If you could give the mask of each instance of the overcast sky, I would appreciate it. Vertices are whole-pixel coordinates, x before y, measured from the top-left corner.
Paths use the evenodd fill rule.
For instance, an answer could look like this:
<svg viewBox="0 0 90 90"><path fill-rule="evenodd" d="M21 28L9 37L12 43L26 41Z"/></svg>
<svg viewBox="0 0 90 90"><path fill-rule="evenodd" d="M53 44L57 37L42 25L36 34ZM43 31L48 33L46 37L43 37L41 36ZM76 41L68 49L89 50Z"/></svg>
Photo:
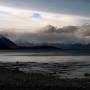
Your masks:
<svg viewBox="0 0 90 90"><path fill-rule="evenodd" d="M58 27L72 25L79 25L86 24L86 23L90 24L90 0L0 0L0 27L5 28L25 28L29 29L36 28L34 29L39 28L50 24L51 25L57 26Z"/></svg>
<svg viewBox="0 0 90 90"><path fill-rule="evenodd" d="M21 8L31 10L43 11L56 13L60 13L61 15L61 13L65 14L76 15L85 16L89 16L90 18L90 0L0 0L0 4L4 6L6 6Z"/></svg>

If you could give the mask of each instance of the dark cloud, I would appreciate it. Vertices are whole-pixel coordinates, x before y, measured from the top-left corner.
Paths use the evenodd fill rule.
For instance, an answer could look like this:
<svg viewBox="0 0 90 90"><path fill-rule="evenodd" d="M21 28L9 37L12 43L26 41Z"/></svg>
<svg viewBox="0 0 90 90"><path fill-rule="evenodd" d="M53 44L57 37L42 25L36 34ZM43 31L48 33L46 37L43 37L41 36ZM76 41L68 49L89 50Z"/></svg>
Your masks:
<svg viewBox="0 0 90 90"><path fill-rule="evenodd" d="M90 0L0 0L0 4L2 5L14 7L28 9L38 10L42 11L51 12L60 13L67 14L76 15L85 16L89 16L90 18Z"/></svg>

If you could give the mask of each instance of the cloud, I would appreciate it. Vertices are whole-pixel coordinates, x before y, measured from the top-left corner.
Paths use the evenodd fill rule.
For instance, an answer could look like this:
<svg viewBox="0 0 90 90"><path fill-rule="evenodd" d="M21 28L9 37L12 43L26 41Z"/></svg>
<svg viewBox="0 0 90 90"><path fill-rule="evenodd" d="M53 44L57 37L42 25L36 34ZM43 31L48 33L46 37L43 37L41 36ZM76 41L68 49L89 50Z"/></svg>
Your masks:
<svg viewBox="0 0 90 90"><path fill-rule="evenodd" d="M7 16L11 14L11 13L3 11L0 11L0 16Z"/></svg>
<svg viewBox="0 0 90 90"><path fill-rule="evenodd" d="M7 7L5 6L0 6L0 12L4 12L2 13L6 15L4 15L0 15L0 21L3 21L1 22L0 23L0 27L9 28L7 27L16 28L27 28L25 29L30 28L28 29L33 28L37 28L48 25L49 24L60 27L60 26L73 25L79 25L81 23L81 19L85 18L84 19L83 22L86 22L87 20L86 20L87 18L75 16L69 15L60 14L50 13L37 11L29 10L20 9ZM88 17L88 23L90 20ZM9 14L7 15L5 14Z"/></svg>
<svg viewBox="0 0 90 90"><path fill-rule="evenodd" d="M18 45L24 45L28 46L36 43L36 44L49 43L81 43L85 44L90 43L90 25L74 26L67 26L60 28L55 27L51 25L44 27L38 30L36 31L38 32L19 32L21 33L15 32L13 32L9 31L11 32L6 31L8 32L3 31L2 30L1 35L3 35L9 38L9 39L13 41Z"/></svg>

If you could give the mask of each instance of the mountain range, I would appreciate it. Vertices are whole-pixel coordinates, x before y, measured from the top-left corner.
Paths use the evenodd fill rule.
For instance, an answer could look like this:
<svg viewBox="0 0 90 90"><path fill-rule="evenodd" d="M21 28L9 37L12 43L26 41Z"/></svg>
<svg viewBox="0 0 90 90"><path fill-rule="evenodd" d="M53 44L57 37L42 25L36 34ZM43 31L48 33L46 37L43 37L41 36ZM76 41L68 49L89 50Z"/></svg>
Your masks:
<svg viewBox="0 0 90 90"><path fill-rule="evenodd" d="M17 47L17 45L7 38L2 36L0 36L0 49L16 49Z"/></svg>
<svg viewBox="0 0 90 90"><path fill-rule="evenodd" d="M71 44L67 44L53 43L49 43L45 44L47 43L38 45L36 44L37 45L27 46L19 46L14 43L14 42L3 36L0 36L0 50L11 49L54 49L67 50L77 50L84 49L85 51L85 49L89 50L90 48L90 44L83 44L79 43Z"/></svg>

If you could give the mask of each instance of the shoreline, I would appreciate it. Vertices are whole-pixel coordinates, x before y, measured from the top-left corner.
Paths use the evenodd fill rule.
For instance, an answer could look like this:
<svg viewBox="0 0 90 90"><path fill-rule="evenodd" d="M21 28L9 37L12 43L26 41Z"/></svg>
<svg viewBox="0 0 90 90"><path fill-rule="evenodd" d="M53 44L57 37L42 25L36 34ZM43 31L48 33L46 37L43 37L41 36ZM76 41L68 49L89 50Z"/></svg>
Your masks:
<svg viewBox="0 0 90 90"><path fill-rule="evenodd" d="M57 90L62 89L60 90L65 89L65 90L70 89L70 90L72 89L76 90L79 89L84 90L82 89L87 90L89 90L90 88L90 79L88 78L59 78L56 76L51 75L53 74L45 75L44 73L44 75L40 73L27 73L20 71L16 68L13 70L12 70L8 68L2 67L0 65L0 90L3 89L8 90L6 89L11 89L11 88L15 90L19 89L26 90L28 89L26 88L33 90L35 89L36 90L36 89L43 90L41 89L45 90L43 89L52 90Z"/></svg>
<svg viewBox="0 0 90 90"><path fill-rule="evenodd" d="M38 74L49 75L55 76L61 79L61 78L64 79L64 78L69 79L67 78L71 79L75 78L82 79L80 78L85 79L87 78L90 79L90 73L86 71L82 73L79 72L79 75L78 72L75 71L79 68L76 68L77 67L79 66L77 65L81 65L74 62L69 63L65 63L51 62L20 62L16 61L18 62L0 62L0 67L2 68L3 67L5 69L13 70L17 68L19 72L20 71L28 74L31 73L35 74L33 73L37 74L36 73ZM71 64L73 67L75 63L76 64L75 68L75 70L72 66L71 68Z"/></svg>

